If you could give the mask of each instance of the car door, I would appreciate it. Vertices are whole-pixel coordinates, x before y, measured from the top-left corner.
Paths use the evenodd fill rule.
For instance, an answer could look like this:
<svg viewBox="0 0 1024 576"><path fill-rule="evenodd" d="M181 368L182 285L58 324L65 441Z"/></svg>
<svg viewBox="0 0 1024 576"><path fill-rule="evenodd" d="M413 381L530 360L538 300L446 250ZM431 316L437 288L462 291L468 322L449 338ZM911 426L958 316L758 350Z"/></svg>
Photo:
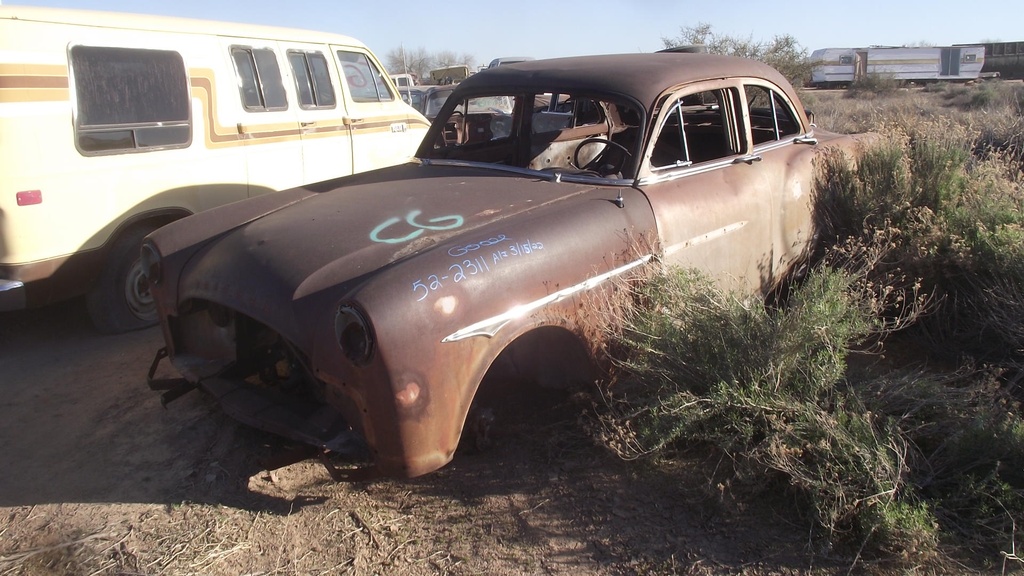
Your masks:
<svg viewBox="0 0 1024 576"><path fill-rule="evenodd" d="M806 252L813 238L812 216L813 204L813 161L817 148L817 140L806 135L809 128L803 126L801 116L782 90L766 81L750 79L743 82L745 115L748 120L744 123L749 129L753 157L760 158L756 168L763 173L766 189L771 191L772 253L772 269L776 280L807 256Z"/></svg>
<svg viewBox="0 0 1024 576"><path fill-rule="evenodd" d="M757 158L749 154L750 146L743 122L743 92L739 82L716 81L682 89L668 96L661 107L662 112L655 121L652 140L645 154L650 174L641 180L641 187L650 200L658 227L658 238L663 259L667 264L706 271L725 289L747 292L763 289L771 278L772 260L772 193L763 168Z"/></svg>
<svg viewBox="0 0 1024 576"><path fill-rule="evenodd" d="M296 89L296 110L302 147L302 160L305 182L316 182L353 173L353 158L352 127L346 123L346 103L341 90L340 78L335 61L327 46L316 44L303 44L291 42L281 44L286 51L288 63L288 70Z"/></svg>

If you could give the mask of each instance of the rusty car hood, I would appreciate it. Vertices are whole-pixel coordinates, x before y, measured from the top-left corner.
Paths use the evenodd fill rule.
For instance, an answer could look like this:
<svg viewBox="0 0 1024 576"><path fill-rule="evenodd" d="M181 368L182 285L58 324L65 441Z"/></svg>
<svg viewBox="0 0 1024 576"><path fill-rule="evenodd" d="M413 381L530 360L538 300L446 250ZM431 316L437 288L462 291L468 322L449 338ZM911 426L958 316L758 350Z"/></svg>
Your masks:
<svg viewBox="0 0 1024 576"><path fill-rule="evenodd" d="M476 167L409 164L304 187L312 194L236 226L200 251L183 270L179 293L182 298L201 298L227 305L286 332L299 332L293 313L279 309L284 302L294 302L329 288L342 293L358 283L360 278L460 235L471 242L474 230L531 210L594 191L596 185L553 181L544 178ZM613 200L617 194L616 187L602 186L599 192ZM220 218L230 217L230 211L221 209Z"/></svg>

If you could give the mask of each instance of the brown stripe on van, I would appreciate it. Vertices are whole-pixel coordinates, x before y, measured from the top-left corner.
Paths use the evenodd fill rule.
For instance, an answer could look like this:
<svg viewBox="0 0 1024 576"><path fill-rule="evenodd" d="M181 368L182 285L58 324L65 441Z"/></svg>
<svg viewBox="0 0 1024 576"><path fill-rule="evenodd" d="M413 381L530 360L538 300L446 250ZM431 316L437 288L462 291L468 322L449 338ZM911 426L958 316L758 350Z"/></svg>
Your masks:
<svg viewBox="0 0 1024 576"><path fill-rule="evenodd" d="M67 76L60 77L50 76L22 75L0 75L0 89L68 89L68 80Z"/></svg>
<svg viewBox="0 0 1024 576"><path fill-rule="evenodd" d="M0 64L0 102L8 103L25 102L67 101L69 97L69 84L66 67L51 65L12 64Z"/></svg>
<svg viewBox="0 0 1024 576"><path fill-rule="evenodd" d="M224 127L217 121L215 92L212 70L200 70L192 69L190 73L190 82L193 89L192 96L199 98L206 118L206 125L205 138L207 147L212 148L236 145L240 144L241 136L235 127Z"/></svg>
<svg viewBox="0 0 1024 576"><path fill-rule="evenodd" d="M242 145L243 140L257 140L263 142L295 140L300 139L301 132L293 123L261 124L240 124L233 126L226 126L219 122L216 103L216 84L213 79L213 71L205 69L190 69L190 78L193 97L200 99L205 116L207 128L205 135L207 147L214 148ZM338 129L331 125L324 127L329 131L348 130L338 119Z"/></svg>

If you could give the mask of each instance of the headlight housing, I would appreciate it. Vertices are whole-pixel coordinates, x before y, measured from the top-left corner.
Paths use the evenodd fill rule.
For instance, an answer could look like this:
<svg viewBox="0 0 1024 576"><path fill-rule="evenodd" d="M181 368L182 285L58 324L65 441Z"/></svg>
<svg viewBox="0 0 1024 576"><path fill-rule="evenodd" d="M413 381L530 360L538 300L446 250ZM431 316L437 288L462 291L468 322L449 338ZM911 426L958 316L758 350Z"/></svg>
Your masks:
<svg viewBox="0 0 1024 576"><path fill-rule="evenodd" d="M374 350L374 343L370 324L359 310L349 305L342 305L336 314L335 323L336 338L342 351L349 360L356 364L361 365L367 363L372 357Z"/></svg>

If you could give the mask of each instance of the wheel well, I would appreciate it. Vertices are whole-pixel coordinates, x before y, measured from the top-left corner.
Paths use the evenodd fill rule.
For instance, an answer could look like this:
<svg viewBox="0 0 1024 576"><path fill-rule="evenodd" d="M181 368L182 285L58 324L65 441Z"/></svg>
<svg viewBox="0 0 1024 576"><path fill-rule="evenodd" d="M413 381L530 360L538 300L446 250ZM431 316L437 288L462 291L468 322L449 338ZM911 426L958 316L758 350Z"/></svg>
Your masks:
<svg viewBox="0 0 1024 576"><path fill-rule="evenodd" d="M490 365L476 392L464 424L460 446L482 451L497 438L522 426L531 427L548 424L571 416L571 393L577 388L592 381L598 372L597 366L582 339L568 330L560 327L548 326L535 329L520 336L507 346Z"/></svg>
<svg viewBox="0 0 1024 576"><path fill-rule="evenodd" d="M578 335L564 328L552 326L544 326L523 334L510 343L493 361L485 374L477 391L476 400L491 400L514 390L520 392L524 389L568 389L591 382L597 375L597 366L588 348Z"/></svg>
<svg viewBox="0 0 1024 576"><path fill-rule="evenodd" d="M151 231L177 220L193 214L191 212L181 209L175 209L173 210L165 210L154 212L150 212L138 215L122 224L114 234L105 242L107 247L114 245L120 238L130 232L140 228L147 228Z"/></svg>

